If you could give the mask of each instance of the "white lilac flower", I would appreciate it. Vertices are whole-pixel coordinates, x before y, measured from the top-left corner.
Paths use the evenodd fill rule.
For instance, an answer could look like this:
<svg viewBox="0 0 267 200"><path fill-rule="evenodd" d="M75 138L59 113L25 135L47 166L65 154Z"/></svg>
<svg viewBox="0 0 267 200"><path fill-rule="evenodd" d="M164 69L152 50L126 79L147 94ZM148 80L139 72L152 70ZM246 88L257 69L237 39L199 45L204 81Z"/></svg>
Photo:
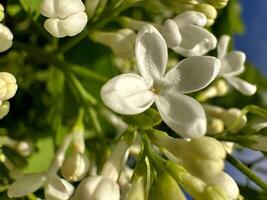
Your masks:
<svg viewBox="0 0 267 200"><path fill-rule="evenodd" d="M45 196L47 200L67 200L72 194L74 190L74 187L64 179L60 178L55 174L45 173L39 173L35 174L31 174L24 176L21 178L15 181L9 188L8 192L8 196L11 198L16 198L21 197L36 191L37 190L44 186Z"/></svg>
<svg viewBox="0 0 267 200"><path fill-rule="evenodd" d="M254 95L257 89L256 86L249 83L237 77L236 76L240 75L245 69L244 65L246 57L244 53L240 51L232 51L227 53L228 46L230 41L230 37L226 35L223 35L219 40L217 48L218 53L218 57L221 61L222 65L221 64L221 69L219 73L219 76L224 78L227 82L237 90L243 94L246 95Z"/></svg>
<svg viewBox="0 0 267 200"><path fill-rule="evenodd" d="M204 135L206 131L206 119L204 111L200 104L191 97L183 94L200 90L207 86L218 74L220 66L220 61L214 57L206 56L188 58L183 60L176 66L165 74L168 56L166 43L160 33L151 25L147 25L142 28L138 34L136 42L135 50L137 62L141 76L136 74L130 73L119 75L113 78L104 85L101 91L101 96L105 104L114 111L121 114L132 115L144 112L155 102L161 116L165 123L176 132L185 137L195 138Z"/></svg>
<svg viewBox="0 0 267 200"><path fill-rule="evenodd" d="M12 46L13 40L13 35L11 31L10 32L9 28L1 24L0 25L0 52L3 52L7 50Z"/></svg>
<svg viewBox="0 0 267 200"><path fill-rule="evenodd" d="M215 37L207 30L203 27L207 24L207 19L205 15L199 12L192 11L188 11L179 15L173 19L170 19L166 21L163 27L163 36L166 41L168 46L176 52L186 57L196 56L200 56L205 54L216 47L217 41Z"/></svg>
<svg viewBox="0 0 267 200"><path fill-rule="evenodd" d="M85 7L82 1L80 0L43 0L42 4L41 5L41 14L49 18L44 22L44 25L45 29L52 35L59 38L67 36L74 36L81 32L83 30L87 23L87 16L85 12Z"/></svg>
<svg viewBox="0 0 267 200"><path fill-rule="evenodd" d="M7 72L0 72L0 102L7 100L13 97L15 94L17 90L17 86L16 79L13 75Z"/></svg>
<svg viewBox="0 0 267 200"><path fill-rule="evenodd" d="M65 153L72 139L72 135L67 135L64 139L62 144L56 154L47 172L43 172L32 174L25 175L18 179L10 185L7 193L10 198L18 198L27 195L36 191L42 187L44 187L45 199L48 200L68 200L71 195L72 195L74 191L74 187L70 183L65 180L61 178L56 174L64 161Z"/></svg>

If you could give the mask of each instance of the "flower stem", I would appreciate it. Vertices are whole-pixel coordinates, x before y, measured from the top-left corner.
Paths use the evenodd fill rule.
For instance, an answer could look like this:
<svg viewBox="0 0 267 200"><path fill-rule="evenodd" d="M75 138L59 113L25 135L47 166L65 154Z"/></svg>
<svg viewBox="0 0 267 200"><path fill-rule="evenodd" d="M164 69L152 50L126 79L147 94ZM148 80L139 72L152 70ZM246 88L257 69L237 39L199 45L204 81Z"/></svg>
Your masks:
<svg viewBox="0 0 267 200"><path fill-rule="evenodd" d="M258 176L249 168L241 162L232 156L233 155L228 154L226 160L232 165L239 170L245 175L252 181L261 188L265 191L267 191L267 183L264 181Z"/></svg>

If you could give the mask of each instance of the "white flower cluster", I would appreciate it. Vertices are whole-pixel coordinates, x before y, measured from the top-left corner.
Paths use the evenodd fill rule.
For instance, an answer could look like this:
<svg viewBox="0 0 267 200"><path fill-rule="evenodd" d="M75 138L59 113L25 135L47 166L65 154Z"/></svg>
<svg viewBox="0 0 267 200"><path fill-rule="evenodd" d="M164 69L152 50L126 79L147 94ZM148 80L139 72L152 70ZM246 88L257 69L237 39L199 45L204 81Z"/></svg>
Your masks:
<svg viewBox="0 0 267 200"><path fill-rule="evenodd" d="M9 28L4 25L0 23L0 49L0 53L5 51L9 49L12 45L13 35L11 31L10 32ZM4 8L0 3L0 22L4 19Z"/></svg>
<svg viewBox="0 0 267 200"><path fill-rule="evenodd" d="M17 89L16 78L11 74L7 72L0 72L0 119L1 119L6 116L9 111L10 105L8 101L11 98L15 95ZM5 26L2 24L0 24L0 52L3 52L7 50L12 46L13 40L13 35L9 29L9 28ZM4 17L4 9L2 5L0 3L0 21L2 21Z"/></svg>
<svg viewBox="0 0 267 200"><path fill-rule="evenodd" d="M70 36L74 36L81 32L83 30L87 23L87 16L85 12L85 7L82 1L80 0L43 0L41 6L41 14L48 18L44 23L44 27L49 33L55 37L61 38L63 37Z"/></svg>

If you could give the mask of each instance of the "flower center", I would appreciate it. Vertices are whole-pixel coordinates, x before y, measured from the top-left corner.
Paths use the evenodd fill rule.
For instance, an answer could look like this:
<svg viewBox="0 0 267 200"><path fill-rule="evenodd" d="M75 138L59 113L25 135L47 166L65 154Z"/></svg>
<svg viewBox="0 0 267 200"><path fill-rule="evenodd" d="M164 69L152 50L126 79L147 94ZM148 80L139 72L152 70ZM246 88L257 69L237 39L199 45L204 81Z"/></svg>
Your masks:
<svg viewBox="0 0 267 200"><path fill-rule="evenodd" d="M160 93L161 88L159 86L155 86L150 89L154 94L159 95Z"/></svg>

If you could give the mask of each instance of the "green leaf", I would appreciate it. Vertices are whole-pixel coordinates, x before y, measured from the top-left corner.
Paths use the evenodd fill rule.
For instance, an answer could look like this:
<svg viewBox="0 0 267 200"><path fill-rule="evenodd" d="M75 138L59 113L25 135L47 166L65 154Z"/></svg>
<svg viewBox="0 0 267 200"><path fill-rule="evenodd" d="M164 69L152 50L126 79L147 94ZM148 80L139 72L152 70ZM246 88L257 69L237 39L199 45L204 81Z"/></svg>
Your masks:
<svg viewBox="0 0 267 200"><path fill-rule="evenodd" d="M53 141L52 137L47 137L45 138L39 139L37 142L37 149L38 149L37 153L33 154L28 160L28 166L23 170L25 174L26 173L36 173L40 172L45 171L47 170L49 166L54 154L54 150Z"/></svg>
<svg viewBox="0 0 267 200"><path fill-rule="evenodd" d="M143 113L137 115L131 116L123 116L122 118L126 123L130 125L139 127L140 128L149 128L157 125L161 123L162 121L162 120L159 114L155 109L151 108L149 109Z"/></svg>
<svg viewBox="0 0 267 200"><path fill-rule="evenodd" d="M26 12L30 15L35 19L37 19L39 17L40 13L40 7L42 0L19 0L21 5L25 11Z"/></svg>

